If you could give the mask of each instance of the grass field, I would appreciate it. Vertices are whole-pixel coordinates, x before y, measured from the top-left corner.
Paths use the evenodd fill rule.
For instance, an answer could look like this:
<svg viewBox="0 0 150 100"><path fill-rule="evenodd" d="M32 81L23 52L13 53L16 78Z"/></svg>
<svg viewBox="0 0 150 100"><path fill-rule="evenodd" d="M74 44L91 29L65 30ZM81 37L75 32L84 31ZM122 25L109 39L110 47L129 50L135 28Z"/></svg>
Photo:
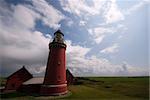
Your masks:
<svg viewBox="0 0 150 100"><path fill-rule="evenodd" d="M78 83L77 81L76 85L70 85L68 88L71 93L69 96L60 98L58 99L78 99L85 100L90 99L111 100L109 99L117 100L115 99L122 100L149 100L149 77L83 77L79 78L78 79ZM4 99L13 99L17 100L22 99L28 99L32 100L35 99L39 99L39 97L31 96L26 95L28 94L14 92L14 93L5 94L1 95L1 98ZM48 96L47 99L49 99ZM44 99L46 99L45 97Z"/></svg>

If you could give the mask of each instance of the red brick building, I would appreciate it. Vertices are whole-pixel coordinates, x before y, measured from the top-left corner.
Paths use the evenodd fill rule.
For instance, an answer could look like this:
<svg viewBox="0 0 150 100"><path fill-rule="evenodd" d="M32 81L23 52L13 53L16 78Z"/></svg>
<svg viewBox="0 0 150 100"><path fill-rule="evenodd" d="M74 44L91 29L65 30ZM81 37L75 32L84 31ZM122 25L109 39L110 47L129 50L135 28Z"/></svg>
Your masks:
<svg viewBox="0 0 150 100"><path fill-rule="evenodd" d="M7 78L7 81L5 87L4 92L19 91L24 92L31 94L31 93L34 94L40 94L41 85L42 85L44 81L44 77L32 77L32 76L25 67L22 67L22 68L15 72ZM67 68L66 73L66 77L68 86L69 85L74 83L75 78L69 70ZM27 81L22 80L25 79L22 77L27 77L25 78L26 80ZM20 73L24 73L25 74L20 74ZM28 76L28 80L27 78ZM20 81L21 80L23 81Z"/></svg>
<svg viewBox="0 0 150 100"><path fill-rule="evenodd" d="M14 73L10 75L7 79L7 80L4 91L9 91L18 90L22 84L24 82L32 78L33 77L27 70L24 66L23 67Z"/></svg>
<svg viewBox="0 0 150 100"><path fill-rule="evenodd" d="M66 72L67 84L70 85L68 84L73 84L75 82L75 78L71 72L67 69Z"/></svg>

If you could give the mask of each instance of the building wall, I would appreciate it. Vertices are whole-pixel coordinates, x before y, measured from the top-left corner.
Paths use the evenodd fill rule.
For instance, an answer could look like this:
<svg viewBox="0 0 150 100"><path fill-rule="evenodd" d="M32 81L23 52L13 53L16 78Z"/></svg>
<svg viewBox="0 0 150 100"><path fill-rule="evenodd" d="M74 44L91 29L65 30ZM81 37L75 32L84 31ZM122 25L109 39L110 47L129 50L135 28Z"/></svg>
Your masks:
<svg viewBox="0 0 150 100"><path fill-rule="evenodd" d="M65 61L66 63L65 59L66 61L65 54L65 48L51 48L49 55L47 67L46 72L44 83L45 84L62 84L66 83L66 67L65 69L66 64Z"/></svg>
<svg viewBox="0 0 150 100"><path fill-rule="evenodd" d="M5 90L17 90L21 85L21 84L31 78L32 78L32 75L25 70L27 69L22 69L18 71L13 74L9 77L8 78L6 83Z"/></svg>
<svg viewBox="0 0 150 100"><path fill-rule="evenodd" d="M13 76L7 80L6 86L5 90L16 90L21 86L22 82L22 80L19 80L21 79L17 77L19 76L15 75Z"/></svg>
<svg viewBox="0 0 150 100"><path fill-rule="evenodd" d="M68 86L69 84L73 84L74 82L74 77L69 70L66 70L67 82Z"/></svg>
<svg viewBox="0 0 150 100"><path fill-rule="evenodd" d="M19 91L31 94L39 94L40 92L41 84L30 84L28 85L21 85L21 88L20 86Z"/></svg>

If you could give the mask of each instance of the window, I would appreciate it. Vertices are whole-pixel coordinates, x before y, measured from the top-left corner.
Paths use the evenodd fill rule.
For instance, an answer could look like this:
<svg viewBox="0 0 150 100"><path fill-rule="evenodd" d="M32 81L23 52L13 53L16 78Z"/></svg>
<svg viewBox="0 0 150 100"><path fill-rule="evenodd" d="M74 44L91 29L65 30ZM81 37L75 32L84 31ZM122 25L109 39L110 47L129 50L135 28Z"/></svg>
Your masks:
<svg viewBox="0 0 150 100"><path fill-rule="evenodd" d="M57 81L61 81L61 78L59 74L57 77Z"/></svg>
<svg viewBox="0 0 150 100"><path fill-rule="evenodd" d="M54 42L58 42L63 43L63 38L62 34L55 34L54 40L56 41Z"/></svg>
<svg viewBox="0 0 150 100"><path fill-rule="evenodd" d="M61 63L61 61L58 61L58 65L62 64Z"/></svg>

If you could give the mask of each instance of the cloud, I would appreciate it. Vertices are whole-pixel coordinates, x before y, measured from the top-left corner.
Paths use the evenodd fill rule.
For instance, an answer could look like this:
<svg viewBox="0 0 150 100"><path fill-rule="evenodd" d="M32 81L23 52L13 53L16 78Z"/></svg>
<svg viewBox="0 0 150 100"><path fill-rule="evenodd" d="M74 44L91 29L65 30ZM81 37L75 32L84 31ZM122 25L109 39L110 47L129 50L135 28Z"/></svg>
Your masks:
<svg viewBox="0 0 150 100"><path fill-rule="evenodd" d="M102 42L105 36L106 35L102 35L98 37L93 40L98 44Z"/></svg>
<svg viewBox="0 0 150 100"><path fill-rule="evenodd" d="M81 20L79 23L80 26L85 26L86 22L86 21Z"/></svg>
<svg viewBox="0 0 150 100"><path fill-rule="evenodd" d="M37 0L39 1L35 0L32 0L33 8L32 6L33 9L41 14L41 19L45 25L47 25L52 28L57 29L61 26L60 25L59 22L64 19L65 19L65 16L58 10L54 8L54 7L44 0Z"/></svg>
<svg viewBox="0 0 150 100"><path fill-rule="evenodd" d="M87 2L84 0L70 0L72 1L68 0L69 1L64 0L60 0L60 3L63 9L64 10L70 13L75 14L79 16L81 16L86 13L86 15L94 15L99 13L98 9L96 9L97 7L96 8L93 6L88 6ZM101 6L100 4L99 7Z"/></svg>
<svg viewBox="0 0 150 100"><path fill-rule="evenodd" d="M13 13L14 20L18 22L18 25L19 23L22 27L27 28L33 28L35 24L34 21L41 16L38 15L40 14L38 14L26 7L21 5L16 5L18 6L14 7L14 15Z"/></svg>
<svg viewBox="0 0 150 100"><path fill-rule="evenodd" d="M108 60L104 58L99 58L93 55L92 56L88 56L88 52L89 53L91 49L86 47L83 47L79 45L73 45L73 43L69 40L66 41L67 45L67 52L66 50L67 56L67 65L66 65L69 70L71 70L72 73L77 76L109 76L125 76L123 75L128 76L133 75L131 76L138 75L148 75L147 69L141 68L143 67L138 67L132 66L127 63L119 64L114 64L112 63ZM112 52L111 49L110 51Z"/></svg>
<svg viewBox="0 0 150 100"><path fill-rule="evenodd" d="M29 68L32 67L31 69L42 67L46 65L47 58L48 54L48 45L49 41L51 38L51 36L49 35L44 36L44 33L42 33L36 30L35 29L36 19L37 21L40 17L41 18L40 14L29 8L28 7L27 5L22 5L20 4L16 5L12 5L8 4L4 1L1 1L0 6L0 14L1 12L0 19L0 49L1 47L0 57L1 65L0 63L1 70L1 74L6 75L13 72L18 69L23 65L25 65ZM35 74L36 72L32 73Z"/></svg>
<svg viewBox="0 0 150 100"><path fill-rule="evenodd" d="M116 0L112 0L108 1L104 0L94 0L90 1L84 0L74 0L68 1L64 0L60 0L60 3L63 10L69 13L79 17L79 25L81 26L85 26L86 24L87 30L91 36L95 43L100 44L104 39L107 35L108 34L119 31L121 33L119 30L119 29L121 30L122 28L122 31L124 27L120 27L120 29L117 25L117 31L114 27L114 29L111 27L110 26L108 27L109 24L115 23L120 24L118 22L125 19L123 12L119 8L116 2ZM95 22L95 18L96 20L97 18L96 23ZM100 19L100 23L99 21L98 19ZM91 24L92 23L93 23L95 24ZM100 24L97 24L98 23Z"/></svg>
<svg viewBox="0 0 150 100"><path fill-rule="evenodd" d="M109 5L107 9L106 7L107 11L106 9L104 13L104 18L106 22L107 23L109 23L107 24L117 22L123 20L124 20L124 15L123 14L118 7L116 3L116 0L111 0L111 2L110 7Z"/></svg>
<svg viewBox="0 0 150 100"><path fill-rule="evenodd" d="M86 48L79 45L75 45L73 46L71 41L69 40L66 41L67 45L67 51L66 51L68 55L69 53L69 56L73 57L71 58L80 57L84 57L90 50L90 48Z"/></svg>
<svg viewBox="0 0 150 100"><path fill-rule="evenodd" d="M61 20L65 19L65 16L58 10L54 8L54 7L44 0L39 0L38 2L34 0L29 2L31 3L29 4L19 4L15 5L7 3L3 0L1 1L0 2L0 46L1 48L0 57L1 65L0 63L1 70L1 74L5 75L14 71L15 70L19 69L22 65L26 65L33 74L39 73L43 73L43 66L46 66L46 64L48 53L48 44L52 37L48 34L45 35L45 34L35 29L36 21L40 19L42 23L50 27L51 28L56 29L60 27L60 24L59 24Z"/></svg>
<svg viewBox="0 0 150 100"><path fill-rule="evenodd" d="M118 47L119 49L119 45L116 43L114 44L113 45L102 50L99 52L108 54L111 53L115 53L119 51Z"/></svg>
<svg viewBox="0 0 150 100"><path fill-rule="evenodd" d="M64 0L60 0L60 3L63 9L63 10L76 15L82 18L89 18L89 20L91 16L95 16L98 15L99 17L102 16L107 24L117 22L123 20L124 20L124 16L120 9L119 9L117 5L116 0L112 0L108 1L104 0L94 0L90 2L86 0L74 0L68 1ZM90 4L92 3L92 5L88 5Z"/></svg>
<svg viewBox="0 0 150 100"><path fill-rule="evenodd" d="M28 69L29 69L31 73L35 73L36 74L32 74L36 76L41 76L39 75L43 74L43 76L46 69L46 66L40 66L36 67L28 67Z"/></svg>
<svg viewBox="0 0 150 100"><path fill-rule="evenodd" d="M59 11L52 6L47 2L42 0L37 2L35 0L31 2L32 5L27 4L9 5L4 1L0 1L0 46L1 50L0 55L0 63L1 70L0 74L7 75L14 72L14 71L19 69L22 65L26 65L29 70L32 74L44 74L44 70L45 71L48 54L49 53L48 44L52 37L49 35L36 30L35 27L37 20L42 20L43 24L47 25L51 28L55 29L60 27L60 21L66 17ZM147 75L147 69L139 67L135 67L128 64L124 65L111 63L110 61L104 58L99 58L93 55L89 56L88 54L92 48L82 46L73 44L73 41L67 39L67 51L66 49L67 57L67 66L74 74L79 76L82 75L108 75L106 76L113 75ZM102 14L101 11L103 8L104 3L99 6L94 6L99 4L100 0L98 0L96 4L95 0L92 7L85 7L90 5L84 2L86 1L80 1L76 4L79 4L79 7L77 7L69 1L64 2L70 2L69 6L65 4L64 7L66 7L65 10L78 15L84 15L86 12L85 16L95 15L98 14ZM101 27L97 26L89 29L89 33L93 38L96 43L101 43L106 34L115 32L114 28L110 27ZM110 49L105 51L109 52L113 52L119 47L113 47L114 50ZM76 2L75 0L72 2ZM83 8L82 5L80 5L83 4Z"/></svg>
<svg viewBox="0 0 150 100"><path fill-rule="evenodd" d="M129 8L123 11L123 12L125 15L129 15L136 11L143 6L147 4L150 4L150 1L148 0L144 0L142 1L141 1Z"/></svg>
<svg viewBox="0 0 150 100"><path fill-rule="evenodd" d="M105 38L107 34L113 33L117 30L112 29L114 28L104 27L96 27L94 28L88 29L89 34L91 35L93 39L97 44L101 43L104 38Z"/></svg>
<svg viewBox="0 0 150 100"><path fill-rule="evenodd" d="M70 27L72 26L74 22L73 21L72 19L68 18L66 18L67 24L66 25Z"/></svg>

